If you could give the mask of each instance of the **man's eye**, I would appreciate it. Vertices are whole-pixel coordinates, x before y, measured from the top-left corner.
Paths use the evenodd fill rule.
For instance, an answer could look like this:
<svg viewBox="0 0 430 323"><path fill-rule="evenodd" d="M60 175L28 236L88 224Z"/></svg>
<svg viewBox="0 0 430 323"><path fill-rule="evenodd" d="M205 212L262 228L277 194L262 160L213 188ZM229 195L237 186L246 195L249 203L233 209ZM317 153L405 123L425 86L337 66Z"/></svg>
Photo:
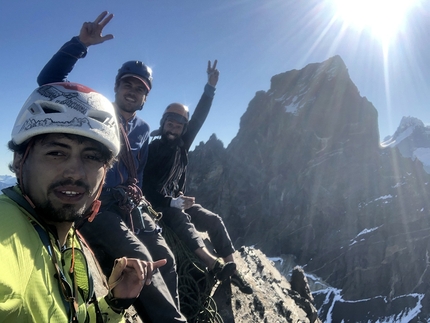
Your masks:
<svg viewBox="0 0 430 323"><path fill-rule="evenodd" d="M64 153L57 151L51 151L46 153L48 154L46 155L53 156L64 156Z"/></svg>
<svg viewBox="0 0 430 323"><path fill-rule="evenodd" d="M103 158L101 156L97 155L88 155L87 154L86 159L93 161L99 162L103 162Z"/></svg>

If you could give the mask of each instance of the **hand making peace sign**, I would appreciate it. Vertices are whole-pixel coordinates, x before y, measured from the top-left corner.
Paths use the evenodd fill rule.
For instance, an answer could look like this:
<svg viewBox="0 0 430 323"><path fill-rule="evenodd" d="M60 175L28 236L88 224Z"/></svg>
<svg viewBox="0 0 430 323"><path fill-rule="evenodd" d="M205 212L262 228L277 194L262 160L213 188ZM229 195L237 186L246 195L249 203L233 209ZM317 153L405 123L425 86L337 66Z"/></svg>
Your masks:
<svg viewBox="0 0 430 323"><path fill-rule="evenodd" d="M113 39L115 37L111 34L103 36L102 35L103 28L108 24L113 17L113 14L109 14L105 11L98 16L94 22L87 22L83 23L81 30L80 29L79 39L84 45L88 47L92 45L103 43L104 41Z"/></svg>
<svg viewBox="0 0 430 323"><path fill-rule="evenodd" d="M215 60L213 66L211 66L211 61L208 61L207 73L208 75L208 82L211 86L215 87L218 81L219 76L219 72L217 68L216 70L217 62L217 60Z"/></svg>

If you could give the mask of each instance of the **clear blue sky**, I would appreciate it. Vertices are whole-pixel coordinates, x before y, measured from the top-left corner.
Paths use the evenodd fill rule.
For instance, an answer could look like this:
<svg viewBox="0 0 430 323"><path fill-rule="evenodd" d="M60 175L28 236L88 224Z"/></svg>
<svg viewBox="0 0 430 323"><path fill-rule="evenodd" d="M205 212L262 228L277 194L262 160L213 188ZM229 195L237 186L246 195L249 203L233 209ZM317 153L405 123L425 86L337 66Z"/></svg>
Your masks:
<svg viewBox="0 0 430 323"><path fill-rule="evenodd" d="M381 139L394 132L403 116L414 116L430 124L430 69L430 6L429 1L420 1L405 12L405 18L384 52L382 43L371 28L354 25L337 15L338 9L332 0L220 0L213 1L185 0L158 0L56 1L52 0L32 1L3 1L0 13L0 79L2 99L0 137L0 174L10 174L6 166L13 158L6 146L17 113L28 96L37 87L36 78L41 68L65 41L78 34L83 21L93 21L104 9L115 15L103 33L112 33L115 38L102 44L91 47L86 58L78 62L68 80L88 85L113 100L114 78L119 67L127 60L142 60L153 68L154 76L153 88L140 115L153 129L157 127L163 110L169 103L180 102L189 105L192 112L201 95L206 79L207 61L217 59L220 77L212 110L196 141L207 141L213 132L227 146L238 131L240 118L257 91L269 89L271 76L294 69L300 69L310 63L321 62L337 54L341 56L362 96L366 96L378 110ZM391 16L389 5L378 20Z"/></svg>

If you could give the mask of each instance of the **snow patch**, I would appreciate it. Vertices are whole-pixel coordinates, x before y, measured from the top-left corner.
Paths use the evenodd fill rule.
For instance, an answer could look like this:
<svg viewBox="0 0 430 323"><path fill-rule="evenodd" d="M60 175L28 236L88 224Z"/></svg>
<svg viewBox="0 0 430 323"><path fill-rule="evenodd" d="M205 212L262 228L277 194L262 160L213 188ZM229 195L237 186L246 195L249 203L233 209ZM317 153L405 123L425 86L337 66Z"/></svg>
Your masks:
<svg viewBox="0 0 430 323"><path fill-rule="evenodd" d="M379 200L383 200L383 204L386 204L390 202L389 199L391 199L394 197L390 194L389 194L377 198L372 201L365 203L359 203L358 207L361 208L366 206L370 204Z"/></svg>
<svg viewBox="0 0 430 323"><path fill-rule="evenodd" d="M270 261L274 262L278 262L279 261L282 266L284 259L281 257L267 257Z"/></svg>
<svg viewBox="0 0 430 323"><path fill-rule="evenodd" d="M406 138L411 135L414 129L414 127L410 127L401 132L400 134L389 137L388 138L386 141L382 142L381 141L381 146L385 148L386 147L394 147L397 145Z"/></svg>
<svg viewBox="0 0 430 323"><path fill-rule="evenodd" d="M377 227L368 229L366 229L362 230L361 232L357 234L355 238L351 239L350 246L351 246L359 242L359 241L363 241L366 239L362 238L359 240L357 240L357 238L363 235L367 234L376 230L380 228L382 226Z"/></svg>
<svg viewBox="0 0 430 323"><path fill-rule="evenodd" d="M424 167L430 167L430 148L418 148L412 152L412 160L415 160L416 158L422 163Z"/></svg>
<svg viewBox="0 0 430 323"><path fill-rule="evenodd" d="M417 318L421 311L422 307L422 301L425 295L416 293L398 296L390 300L384 296L378 296L371 298L351 301L342 299L342 290L331 287L329 288L313 292L313 297L324 297L321 305L318 310L318 316L326 323L331 323L336 321L334 320L336 307L342 304L344 308L351 304L357 305L366 308L366 306L372 302L380 304L383 306L395 301L404 302L410 305L399 313L390 313L391 315L384 317L378 317L375 322L376 317L366 317L366 314L371 314L363 312L363 317L355 318L360 320L360 322L364 322L363 319L368 319L367 322L384 323L407 323ZM347 320L349 322L348 317Z"/></svg>
<svg viewBox="0 0 430 323"><path fill-rule="evenodd" d="M386 195L385 195L375 199L374 201L383 200L387 199L392 198L392 195L390 194Z"/></svg>

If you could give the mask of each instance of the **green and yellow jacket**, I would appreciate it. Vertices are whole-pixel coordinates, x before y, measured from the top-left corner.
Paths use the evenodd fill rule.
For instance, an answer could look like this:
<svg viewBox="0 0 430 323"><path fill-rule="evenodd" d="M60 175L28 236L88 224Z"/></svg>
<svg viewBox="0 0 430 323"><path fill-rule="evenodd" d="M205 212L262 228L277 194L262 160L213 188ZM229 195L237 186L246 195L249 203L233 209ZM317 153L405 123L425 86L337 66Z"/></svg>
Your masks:
<svg viewBox="0 0 430 323"><path fill-rule="evenodd" d="M79 240L72 227L69 233L65 246L60 246L54 234L49 232L22 206L4 194L0 198L0 322L71 322L74 312L78 322L124 322L123 315L116 313L109 307L104 298L100 298L97 305L88 303L93 299L93 284ZM16 195L22 197L19 189L15 187L11 191Z"/></svg>

